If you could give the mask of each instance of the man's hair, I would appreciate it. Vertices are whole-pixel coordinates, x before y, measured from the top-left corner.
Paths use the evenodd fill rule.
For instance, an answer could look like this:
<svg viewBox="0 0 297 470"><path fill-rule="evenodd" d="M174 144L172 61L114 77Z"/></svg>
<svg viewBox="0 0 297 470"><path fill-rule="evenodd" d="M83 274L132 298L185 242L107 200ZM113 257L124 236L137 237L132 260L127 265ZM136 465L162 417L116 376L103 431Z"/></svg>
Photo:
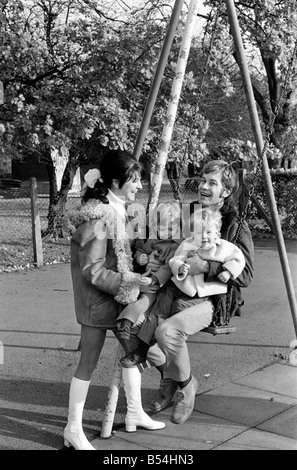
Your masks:
<svg viewBox="0 0 297 470"><path fill-rule="evenodd" d="M208 174L213 172L217 172L221 173L221 179L223 187L227 190L231 191L229 196L225 199L228 199L235 196L239 188L238 175L233 166L233 163L228 163L223 160L213 160L207 163L206 163L202 170L203 174Z"/></svg>

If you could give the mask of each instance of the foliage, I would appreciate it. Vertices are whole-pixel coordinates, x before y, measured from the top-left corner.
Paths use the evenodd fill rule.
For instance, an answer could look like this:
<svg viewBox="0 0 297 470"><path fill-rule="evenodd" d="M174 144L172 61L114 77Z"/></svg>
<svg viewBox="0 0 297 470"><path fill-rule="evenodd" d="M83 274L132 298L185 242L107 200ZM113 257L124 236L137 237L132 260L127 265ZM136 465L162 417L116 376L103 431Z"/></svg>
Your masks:
<svg viewBox="0 0 297 470"><path fill-rule="evenodd" d="M289 239L297 239L297 170L288 170L280 169L270 171L273 189L279 217L284 238ZM265 222L259 218L256 208L252 206L249 215L249 223L255 234L261 237L270 233L270 230ZM269 215L269 208L265 191L264 180L261 178L257 180L254 192L256 193L257 199L261 205ZM249 176L248 181L251 180L252 176Z"/></svg>
<svg viewBox="0 0 297 470"><path fill-rule="evenodd" d="M246 162L246 167L249 171L253 171L259 160L259 159L255 143L249 140L245 141L242 141L238 139L230 139L222 143L222 144L219 148L219 153L222 158L229 162L240 161ZM274 160L278 161L283 157L279 149L275 148L273 144L268 144L266 151L266 158L270 160Z"/></svg>
<svg viewBox="0 0 297 470"><path fill-rule="evenodd" d="M51 203L66 199L77 166L84 164L95 163L108 148L120 147L132 152L134 146L172 10L167 0L122 3L122 9L112 1L92 0L0 0L0 78L4 85L5 101L0 107L0 168L4 158L33 156L53 167L51 149L64 145L69 148L69 157L63 180L63 192L57 193L55 185L51 185L51 191L56 191ZM206 0L210 10L202 41L198 34L193 40L168 158L168 162L176 163L185 169L190 162L196 168L207 159L222 152L226 157L248 159L254 152L253 135L226 12L224 5L215 32L213 28L218 0ZM291 0L284 2L250 0L243 2L237 0L236 5L252 77L255 94L262 117L262 127L265 132L276 103L296 37L297 3ZM165 71L144 145L142 157L149 173L157 155L180 46L187 9L185 5ZM275 156L277 147L286 158L293 158L296 152L295 124L296 112L296 89L294 68L286 101L277 119L271 139L271 155ZM212 37L214 42L209 50Z"/></svg>
<svg viewBox="0 0 297 470"><path fill-rule="evenodd" d="M295 0L282 1L268 0L253 0L243 1L239 0L235 2L235 6L253 86L254 95L261 114L263 132L267 131L272 115L277 112L277 116L270 138L275 147L281 149L284 159L292 159L291 150L292 144L286 146L285 142L289 139L294 140L293 127L295 126L294 117L296 117L296 64L292 62L297 36L297 6ZM212 66L217 77L217 70L221 71L219 75L226 74L225 83L229 79L234 85L234 65L239 61L229 34L226 34L226 29L230 25L225 3L214 0L208 0L204 3L209 6L211 13L209 22L213 22L213 14L222 3L220 14L220 29L225 25L225 34L221 35L216 45L215 60ZM286 87L284 91L284 99L280 104L279 100L282 87ZM233 67L231 60L233 56Z"/></svg>
<svg viewBox="0 0 297 470"><path fill-rule="evenodd" d="M4 151L14 156L23 156L34 151L41 161L49 162L51 146L59 147L62 143L73 149L72 158L77 159L76 164L83 164L88 157L84 151L86 141L94 138L98 148L119 147L132 151L159 55L171 12L171 8L162 9L163 1L154 7L154 2L147 1L143 10L135 7L126 13L126 21L119 21L107 15L109 6L102 2L74 1L58 0L54 3L47 1L13 2L8 0L2 13L2 36L4 43L1 59L4 71L2 78L5 88L5 104L0 117L6 139ZM182 27L180 27L170 57L156 105L144 148L144 154L156 155L174 73ZM186 133L189 124L191 107L186 98L198 92L194 76L190 74L185 78L184 93L172 143L171 158L184 159L182 149L187 138ZM200 115L191 136L193 153L190 158L196 160L205 149L204 137L208 122ZM12 142L12 146L8 147L8 141Z"/></svg>

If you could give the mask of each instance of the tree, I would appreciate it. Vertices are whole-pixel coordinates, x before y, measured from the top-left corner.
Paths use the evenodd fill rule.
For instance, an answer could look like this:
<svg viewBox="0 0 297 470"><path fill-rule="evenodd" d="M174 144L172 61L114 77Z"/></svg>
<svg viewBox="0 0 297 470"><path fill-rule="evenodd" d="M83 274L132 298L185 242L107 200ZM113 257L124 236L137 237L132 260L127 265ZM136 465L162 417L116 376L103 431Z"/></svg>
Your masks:
<svg viewBox="0 0 297 470"><path fill-rule="evenodd" d="M278 110L276 108L280 97L281 89L285 85L284 80L291 60L293 56L297 37L297 6L295 0L280 1L272 0L251 0L243 1L237 0L235 5L247 59L249 64L255 99L261 114L264 132L268 130L272 114L278 111L270 139L271 143L282 152L282 166L286 159L291 159L290 151L285 144L287 136L292 134L294 126L294 115L296 111L296 63L294 66L285 91L285 97ZM225 81L230 79L234 73L231 60L232 56L236 64L237 59L229 29L229 22L224 2L222 2L219 25L220 31L220 41L217 42L213 59L213 68L216 72L221 71L221 78ZM219 2L215 0L208 0L204 3L212 10L208 21L213 22L215 12L219 6ZM270 160L270 165L274 167L275 161Z"/></svg>
<svg viewBox="0 0 297 470"><path fill-rule="evenodd" d="M157 53L157 26L151 31L147 28L145 50L139 48L141 24L130 24L128 32L122 20L109 19L106 8L98 9L98 2L58 0L54 2L44 0L27 2L2 2L2 20L1 26L2 50L1 59L2 75L5 91L5 103L1 110L2 135L6 136L4 150L12 156L34 154L47 164L50 184L49 232L53 232L60 223L58 215L62 215L67 194L71 186L77 167L83 163L89 163L103 154L106 149L119 146L131 150L135 136L137 120L143 101L143 91L149 80L150 72L148 66L140 87L138 75L145 62L151 62L150 55L154 58ZM69 156L59 192L57 187L51 149L63 145L69 149ZM139 67L132 71L132 64L139 61ZM135 40L129 46L132 36ZM126 65L131 63L131 71Z"/></svg>
<svg viewBox="0 0 297 470"><path fill-rule="evenodd" d="M47 164L50 184L49 226L46 235L59 234L65 203L77 168L83 164L96 164L107 149L120 146L129 151L133 149L172 9L166 0L136 2L122 1L123 9L113 8L114 2L99 0L1 0L0 49L0 80L4 83L5 101L0 107L0 132L3 145L1 152L14 157L32 155ZM210 12L206 26L203 47L199 36L193 39L168 158L168 168L180 174L189 163L198 168L203 161L227 143L230 138L245 142L253 138L246 110L243 105L244 97L239 71L236 63L227 15L224 7L219 17L214 43L208 52L214 17L219 2L208 0ZM295 25L296 9L293 1L277 3L278 27L271 6L277 2L236 2L251 69L256 99L262 112L264 129L273 110L272 104L278 95L283 73L292 50L292 36L296 37ZM185 5L164 75L141 156L150 172L156 157L178 56L185 17L187 9ZM282 141L294 138L292 121L295 106L293 90L289 94L277 121L271 139L280 149ZM68 149L61 188L57 187L52 149L58 149L63 146ZM290 12L290 19L287 29L282 22ZM275 80L267 79L267 70L274 72ZM209 58L207 70L203 67L205 56ZM232 145L233 149L245 148L245 144ZM275 64L270 70L268 63Z"/></svg>
<svg viewBox="0 0 297 470"><path fill-rule="evenodd" d="M132 152L138 129L171 11L166 2L146 1L143 8L137 5L123 16L111 16L110 5L102 2L88 0L32 0L28 2L6 0L2 8L1 37L4 43L1 56L2 76L6 99L0 115L1 122L5 127L5 153L10 152L11 156L32 154L47 164L50 186L49 227L45 235L58 233L68 192L71 187L74 175L80 164L94 162L94 158L100 158L107 149L119 146ZM166 110L170 87L174 72L174 63L179 45L177 39L166 72L150 128L147 134L143 154L152 160L158 146L158 140ZM52 150L63 145L68 149L68 157L61 188L57 188ZM182 158L182 152L176 142L181 143L180 136L184 135L185 123L177 124L172 153L175 158ZM181 107L181 116L187 116L188 103L184 102ZM190 91L193 87L190 80L187 86Z"/></svg>

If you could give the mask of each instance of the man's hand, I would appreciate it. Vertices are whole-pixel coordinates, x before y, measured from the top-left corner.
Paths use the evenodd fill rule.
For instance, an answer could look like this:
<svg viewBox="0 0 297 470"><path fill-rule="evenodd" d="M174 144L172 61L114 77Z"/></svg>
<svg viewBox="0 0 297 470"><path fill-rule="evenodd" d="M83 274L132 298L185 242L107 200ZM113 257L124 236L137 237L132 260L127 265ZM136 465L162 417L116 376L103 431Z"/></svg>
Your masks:
<svg viewBox="0 0 297 470"><path fill-rule="evenodd" d="M188 274L191 275L195 275L203 273L208 273L209 271L209 265L207 261L203 260L198 256L197 255L187 259L187 264L189 265L189 269Z"/></svg>

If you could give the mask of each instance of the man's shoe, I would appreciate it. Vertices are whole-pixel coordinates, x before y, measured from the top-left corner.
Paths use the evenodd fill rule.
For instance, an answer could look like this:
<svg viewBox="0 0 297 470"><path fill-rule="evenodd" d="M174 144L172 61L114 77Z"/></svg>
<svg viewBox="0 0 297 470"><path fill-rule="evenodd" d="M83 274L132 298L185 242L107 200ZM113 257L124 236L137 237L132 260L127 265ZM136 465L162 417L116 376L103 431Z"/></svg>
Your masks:
<svg viewBox="0 0 297 470"><path fill-rule="evenodd" d="M166 408L172 403L173 397L177 389L177 383L173 380L170 378L163 378L160 382L160 388L159 388L157 400L154 401L151 405L152 410L156 412L160 412L162 410Z"/></svg>
<svg viewBox="0 0 297 470"><path fill-rule="evenodd" d="M136 366L140 364L145 362L147 358L146 356L142 356L137 353L136 351L132 351L132 352L127 353L127 355L120 359L120 361L121 365L125 368L131 368Z"/></svg>
<svg viewBox="0 0 297 470"><path fill-rule="evenodd" d="M171 416L170 421L176 424L181 424L185 422L191 415L194 408L195 401L195 397L197 393L198 383L195 377L192 377L191 381L189 382L187 386L182 389L179 388L175 396L175 402L173 407Z"/></svg>

